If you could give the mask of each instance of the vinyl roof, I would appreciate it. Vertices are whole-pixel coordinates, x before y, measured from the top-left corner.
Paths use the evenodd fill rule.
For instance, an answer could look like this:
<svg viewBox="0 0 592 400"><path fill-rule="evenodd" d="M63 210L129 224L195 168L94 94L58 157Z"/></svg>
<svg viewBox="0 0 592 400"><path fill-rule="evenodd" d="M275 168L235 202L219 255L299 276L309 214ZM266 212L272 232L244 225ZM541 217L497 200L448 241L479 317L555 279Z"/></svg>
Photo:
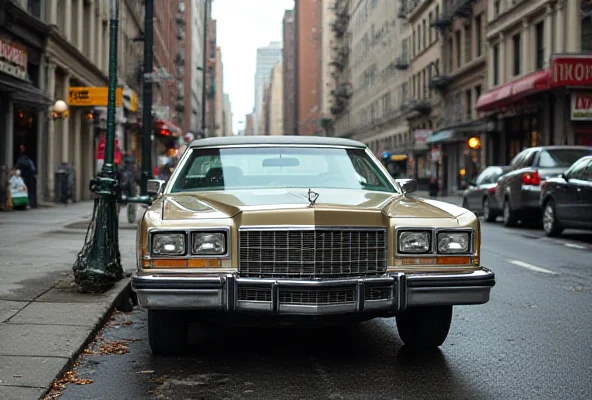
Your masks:
<svg viewBox="0 0 592 400"><path fill-rule="evenodd" d="M348 139L331 137L286 135L276 136L236 136L216 137L194 140L190 145L191 148L209 147L218 147L240 145L301 145L342 146L364 148L367 146L360 142Z"/></svg>

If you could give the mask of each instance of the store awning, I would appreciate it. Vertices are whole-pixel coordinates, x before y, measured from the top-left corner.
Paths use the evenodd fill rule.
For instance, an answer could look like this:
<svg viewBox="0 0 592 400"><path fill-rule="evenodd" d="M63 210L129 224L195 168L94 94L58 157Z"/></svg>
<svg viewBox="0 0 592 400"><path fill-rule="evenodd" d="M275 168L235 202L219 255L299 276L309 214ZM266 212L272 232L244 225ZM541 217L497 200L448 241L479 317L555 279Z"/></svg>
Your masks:
<svg viewBox="0 0 592 400"><path fill-rule="evenodd" d="M476 108L479 111L492 111L496 109L512 103L522 98L551 88L551 74L549 69L544 69L526 75L498 87L480 96L477 101Z"/></svg>
<svg viewBox="0 0 592 400"><path fill-rule="evenodd" d="M454 130L445 130L436 133L431 136L427 139L427 143L429 144L433 144L438 143L449 141L454 135L455 134Z"/></svg>
<svg viewBox="0 0 592 400"><path fill-rule="evenodd" d="M48 107L53 102L46 97L43 91L32 84L31 82L11 77L5 74L0 74L0 93L9 93L10 97L14 103L35 107Z"/></svg>
<svg viewBox="0 0 592 400"><path fill-rule="evenodd" d="M427 139L427 144L431 144L463 141L468 139L472 135L477 134L486 130L486 122L479 120L462 123L454 126L450 126L445 129L435 133Z"/></svg>

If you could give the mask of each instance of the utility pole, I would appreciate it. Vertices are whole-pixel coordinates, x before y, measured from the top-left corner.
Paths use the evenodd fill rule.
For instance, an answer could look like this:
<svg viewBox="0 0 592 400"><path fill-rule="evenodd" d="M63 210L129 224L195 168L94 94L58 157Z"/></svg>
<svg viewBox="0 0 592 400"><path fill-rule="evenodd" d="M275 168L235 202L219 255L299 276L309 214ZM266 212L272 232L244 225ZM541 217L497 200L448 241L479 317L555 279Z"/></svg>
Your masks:
<svg viewBox="0 0 592 400"><path fill-rule="evenodd" d="M109 61L108 103L107 114L107 128L105 148L104 163L98 177L90 181L90 190L96 194L92 218L83 247L79 253L73 269L75 279L80 291L88 293L103 293L124 276L121 264L118 242L118 229L119 215L117 202L119 190L119 183L117 179L117 168L114 163L115 143L115 126L117 75L119 0L110 0L110 28Z"/></svg>
<svg viewBox="0 0 592 400"><path fill-rule="evenodd" d="M207 86L206 78L207 76L207 57L208 35L209 4L210 0L204 0L205 3L203 24L204 28L203 30L204 34L203 40L202 59L202 101L201 130L202 138L207 138L206 127L206 118Z"/></svg>

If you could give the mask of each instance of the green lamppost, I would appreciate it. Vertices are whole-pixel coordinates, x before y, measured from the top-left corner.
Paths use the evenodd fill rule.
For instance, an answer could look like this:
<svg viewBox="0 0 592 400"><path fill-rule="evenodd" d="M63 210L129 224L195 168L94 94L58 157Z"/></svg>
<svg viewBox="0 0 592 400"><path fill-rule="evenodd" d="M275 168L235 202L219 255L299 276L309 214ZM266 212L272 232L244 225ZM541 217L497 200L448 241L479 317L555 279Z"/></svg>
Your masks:
<svg viewBox="0 0 592 400"><path fill-rule="evenodd" d="M117 65L119 0L110 0L110 33L109 56L109 78L108 95L107 128L104 163L101 171L96 179L91 180L90 190L96 194L92 219L88 229L84 245L78 256L73 268L75 280L82 292L102 293L123 277L118 241L118 210L117 201L119 188L114 161L115 143L115 126L117 75Z"/></svg>

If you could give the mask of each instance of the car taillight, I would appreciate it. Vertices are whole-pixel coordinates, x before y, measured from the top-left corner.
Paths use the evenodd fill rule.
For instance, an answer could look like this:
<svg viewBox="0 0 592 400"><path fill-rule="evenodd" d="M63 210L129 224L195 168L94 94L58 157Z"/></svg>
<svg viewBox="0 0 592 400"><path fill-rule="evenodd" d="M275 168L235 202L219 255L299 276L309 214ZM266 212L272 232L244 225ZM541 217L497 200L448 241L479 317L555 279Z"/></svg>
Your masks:
<svg viewBox="0 0 592 400"><path fill-rule="evenodd" d="M538 173L538 171L533 171L535 172L524 173L522 177L522 181L524 185L532 185L537 186L541 184L541 179Z"/></svg>
<svg viewBox="0 0 592 400"><path fill-rule="evenodd" d="M490 187L492 188L488 188L487 191L490 194L494 194L496 190L496 187Z"/></svg>

